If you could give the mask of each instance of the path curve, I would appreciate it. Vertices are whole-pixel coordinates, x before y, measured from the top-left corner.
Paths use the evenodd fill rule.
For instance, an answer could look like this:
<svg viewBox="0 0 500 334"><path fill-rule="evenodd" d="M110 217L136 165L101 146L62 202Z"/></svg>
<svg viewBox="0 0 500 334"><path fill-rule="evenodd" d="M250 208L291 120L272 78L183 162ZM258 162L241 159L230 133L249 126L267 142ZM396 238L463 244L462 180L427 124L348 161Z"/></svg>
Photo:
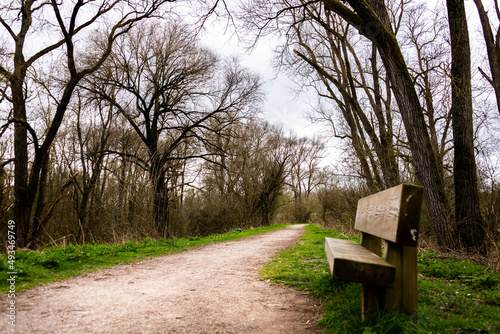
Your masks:
<svg viewBox="0 0 500 334"><path fill-rule="evenodd" d="M315 326L321 307L305 293L259 280L258 270L279 251L294 244L304 231L303 225L293 225L282 229L240 240L213 244L184 252L146 260L79 276L29 290L17 295L16 327L8 326L6 321L7 295L2 295L0 300L3 316L0 322L0 333L191 333L285 333L289 334L318 332Z"/></svg>

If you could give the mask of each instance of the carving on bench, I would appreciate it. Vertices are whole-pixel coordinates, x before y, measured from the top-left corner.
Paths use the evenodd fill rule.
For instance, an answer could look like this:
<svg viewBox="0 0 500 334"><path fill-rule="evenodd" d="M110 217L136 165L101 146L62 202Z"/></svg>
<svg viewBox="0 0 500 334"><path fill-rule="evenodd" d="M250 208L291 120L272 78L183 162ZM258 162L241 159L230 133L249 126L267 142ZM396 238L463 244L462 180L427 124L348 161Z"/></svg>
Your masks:
<svg viewBox="0 0 500 334"><path fill-rule="evenodd" d="M352 241L329 238L325 238L325 249L333 278L363 283L362 304L362 312L363 318L379 310L389 311L394 310L402 310L416 318L418 314L417 285L417 249L419 224L423 193L423 187L402 184L359 200L356 215L355 228L362 233L361 244ZM382 241L384 246L384 253L382 257Z"/></svg>

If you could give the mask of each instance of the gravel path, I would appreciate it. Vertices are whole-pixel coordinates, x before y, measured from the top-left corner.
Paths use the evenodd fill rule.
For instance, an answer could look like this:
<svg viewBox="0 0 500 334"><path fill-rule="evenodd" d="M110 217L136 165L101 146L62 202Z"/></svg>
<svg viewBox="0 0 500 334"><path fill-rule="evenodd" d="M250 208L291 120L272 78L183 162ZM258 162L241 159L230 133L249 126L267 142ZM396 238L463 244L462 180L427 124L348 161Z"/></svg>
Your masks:
<svg viewBox="0 0 500 334"><path fill-rule="evenodd" d="M8 326L6 312L8 300L6 295L0 295L0 305L3 315L0 321L0 333L203 333L317 333L316 323L320 310L318 303L310 299L306 293L260 281L258 272L275 253L295 243L305 230L302 225L294 225L283 229L235 241L214 244L184 252L115 267L97 272L83 275L26 291L17 295L16 327Z"/></svg>

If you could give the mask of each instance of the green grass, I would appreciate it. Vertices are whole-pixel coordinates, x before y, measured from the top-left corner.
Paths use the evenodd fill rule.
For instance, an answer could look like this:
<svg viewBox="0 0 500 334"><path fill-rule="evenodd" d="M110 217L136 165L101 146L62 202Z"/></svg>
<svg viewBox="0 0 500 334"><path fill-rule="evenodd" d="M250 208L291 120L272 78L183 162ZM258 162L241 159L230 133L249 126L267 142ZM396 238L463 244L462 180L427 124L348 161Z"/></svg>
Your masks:
<svg viewBox="0 0 500 334"><path fill-rule="evenodd" d="M324 249L324 237L347 238L337 232L312 225L306 227L307 232L297 245L278 254L261 272L262 278L295 287L300 290L309 290L313 298L321 300L324 304L324 314L319 323L325 333L496 333L500 333L500 274L468 261L460 261L455 258L443 258L434 253L419 253L419 320L416 324L408 316L399 313L387 314L377 314L361 322L361 284L331 279Z"/></svg>
<svg viewBox="0 0 500 334"><path fill-rule="evenodd" d="M174 239L146 239L141 242L132 241L117 245L98 244L94 245L55 247L46 248L41 251L17 251L15 260L16 282L16 292L31 288L46 283L60 280L85 273L111 267L117 264L134 262L149 258L183 251L216 242L229 241L267 232L285 227L285 224L278 224L267 227L260 227L253 229L243 230L239 228L224 234L214 234L207 237L197 237ZM9 291L8 272L10 272L8 259L6 255L0 255L0 293L5 293Z"/></svg>

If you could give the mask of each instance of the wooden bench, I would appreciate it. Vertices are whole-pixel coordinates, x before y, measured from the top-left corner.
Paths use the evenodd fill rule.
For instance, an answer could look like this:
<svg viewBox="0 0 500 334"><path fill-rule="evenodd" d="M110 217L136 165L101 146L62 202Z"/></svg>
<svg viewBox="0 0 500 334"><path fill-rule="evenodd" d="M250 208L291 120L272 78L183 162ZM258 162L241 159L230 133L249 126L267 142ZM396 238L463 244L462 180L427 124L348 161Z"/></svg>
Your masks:
<svg viewBox="0 0 500 334"><path fill-rule="evenodd" d="M418 314L417 287L417 253L418 233L423 192L423 187L402 184L359 200L356 213L355 228L362 232L361 244L352 241L329 238L325 238L325 248L332 276L338 279L362 283L362 312L363 318L377 311L402 310L416 318Z"/></svg>

